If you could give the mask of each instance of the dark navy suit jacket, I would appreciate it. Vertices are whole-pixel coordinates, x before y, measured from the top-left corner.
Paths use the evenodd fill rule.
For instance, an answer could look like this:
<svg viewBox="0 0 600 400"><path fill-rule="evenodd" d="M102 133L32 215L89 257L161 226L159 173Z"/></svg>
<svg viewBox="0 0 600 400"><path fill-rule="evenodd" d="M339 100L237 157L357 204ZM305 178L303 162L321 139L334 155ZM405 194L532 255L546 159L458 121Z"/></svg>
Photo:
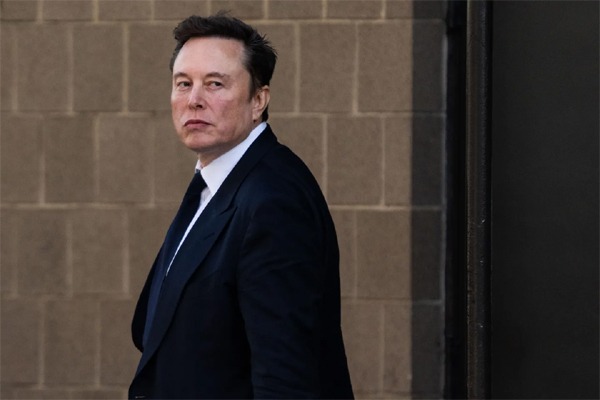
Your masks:
<svg viewBox="0 0 600 400"><path fill-rule="evenodd" d="M133 342L143 353L129 392L130 398L352 398L352 392L340 326L339 258L335 230L325 201L316 181L305 165L286 147L279 143L268 126L242 157L203 212L180 249L164 282L153 325L144 348L142 342L149 288L155 267L151 271L138 301L132 325Z"/></svg>

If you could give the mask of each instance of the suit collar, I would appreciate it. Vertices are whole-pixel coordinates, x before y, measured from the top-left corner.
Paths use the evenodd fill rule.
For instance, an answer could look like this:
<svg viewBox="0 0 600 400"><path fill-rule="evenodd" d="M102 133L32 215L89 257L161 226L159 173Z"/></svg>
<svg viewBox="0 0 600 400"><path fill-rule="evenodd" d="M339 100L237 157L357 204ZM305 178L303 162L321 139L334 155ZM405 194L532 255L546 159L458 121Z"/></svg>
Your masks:
<svg viewBox="0 0 600 400"><path fill-rule="evenodd" d="M265 130L251 145L225 180L218 191L203 212L181 247L172 264L171 271L164 282L162 292L156 310L153 324L137 370L136 376L156 351L165 335L175 312L182 293L187 282L200 266L221 232L235 213L236 209L232 204L240 186L251 171L267 152L277 144L277 139L268 125ZM203 270L197 272L206 276L219 266L213 265L202 265Z"/></svg>
<svg viewBox="0 0 600 400"><path fill-rule="evenodd" d="M214 195L218 190L227 177L252 144L267 127L267 122L262 122L254 128L242 142L217 158L205 167L200 168L200 161L196 165L196 169L199 169L204 179L208 186L210 193Z"/></svg>
<svg viewBox="0 0 600 400"><path fill-rule="evenodd" d="M230 206L232 200L235 196L239 187L246 177L269 149L270 149L278 142L269 125L267 125L264 131L259 135L229 174L221 186L220 190L217 192L205 210L205 212L213 213L217 213L226 209Z"/></svg>

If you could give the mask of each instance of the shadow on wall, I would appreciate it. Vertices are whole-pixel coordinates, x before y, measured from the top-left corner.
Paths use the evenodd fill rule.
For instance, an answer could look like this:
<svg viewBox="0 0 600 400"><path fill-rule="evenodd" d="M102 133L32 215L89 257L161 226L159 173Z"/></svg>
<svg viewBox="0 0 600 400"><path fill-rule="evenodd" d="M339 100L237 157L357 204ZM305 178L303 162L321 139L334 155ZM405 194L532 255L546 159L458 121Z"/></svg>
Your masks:
<svg viewBox="0 0 600 400"><path fill-rule="evenodd" d="M424 1L413 3L412 100L413 107L412 128L411 244L412 271L411 282L412 303L411 324L411 365L412 373L411 392L415 398L429 398L438 397L442 391L443 375L443 325L444 308L442 294L443 270L442 243L444 239L442 227L444 206L442 189L443 175L443 150L444 114L443 93L444 77L442 76L445 4L441 2Z"/></svg>

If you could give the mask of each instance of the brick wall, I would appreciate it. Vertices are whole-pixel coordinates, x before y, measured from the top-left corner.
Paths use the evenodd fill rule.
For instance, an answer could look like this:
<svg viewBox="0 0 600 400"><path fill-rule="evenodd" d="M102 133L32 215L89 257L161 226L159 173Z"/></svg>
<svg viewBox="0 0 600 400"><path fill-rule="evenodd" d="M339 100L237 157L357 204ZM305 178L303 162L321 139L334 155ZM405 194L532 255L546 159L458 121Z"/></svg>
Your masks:
<svg viewBox="0 0 600 400"><path fill-rule="evenodd" d="M223 8L255 25L272 40L281 57L272 83L271 124L282 141L294 149L312 169L328 198L338 231L341 253L343 327L356 396L367 398L440 397L443 365L442 240L444 5L439 1L353 0L1 0L1 22L1 398L124 398L139 356L130 341L129 324L136 298L189 178L195 156L177 142L169 117L170 75L168 63L173 46L171 30L178 21L191 14L208 14Z"/></svg>

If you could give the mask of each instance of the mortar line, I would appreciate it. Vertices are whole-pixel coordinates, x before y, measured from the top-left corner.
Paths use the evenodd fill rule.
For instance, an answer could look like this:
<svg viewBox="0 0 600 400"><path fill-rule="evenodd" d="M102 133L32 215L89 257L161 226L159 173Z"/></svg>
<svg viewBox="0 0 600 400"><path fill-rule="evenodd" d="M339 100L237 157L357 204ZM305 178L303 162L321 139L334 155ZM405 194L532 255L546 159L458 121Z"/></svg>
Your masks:
<svg viewBox="0 0 600 400"><path fill-rule="evenodd" d="M380 116L380 122L381 140L380 144L381 148L381 155L380 160L381 163L380 168L381 180L380 201L381 206L387 206L386 201L386 168L385 170L386 162L386 153L385 149L386 137L386 121L384 116Z"/></svg>
<svg viewBox="0 0 600 400"><path fill-rule="evenodd" d="M99 22L99 0L93 0L92 7L92 21L97 22L95 23Z"/></svg>
<svg viewBox="0 0 600 400"><path fill-rule="evenodd" d="M37 2L36 17L36 22L40 23L43 19L43 2L42 0L38 0Z"/></svg>
<svg viewBox="0 0 600 400"><path fill-rule="evenodd" d="M360 48L359 25L356 21L354 24L353 22L354 30L354 40L355 44L354 55L354 64L352 88L352 116L358 115L359 111L359 74Z"/></svg>
<svg viewBox="0 0 600 400"><path fill-rule="evenodd" d="M122 76L122 104L121 111L126 114L129 110L129 66L130 62L129 57L129 48L130 30L130 26L127 22L122 25L122 59L123 57L121 74Z"/></svg>
<svg viewBox="0 0 600 400"><path fill-rule="evenodd" d="M75 62L74 51L74 29L72 24L67 24L67 77L68 81L67 88L67 113L72 114L74 113L74 93L75 79L74 66Z"/></svg>

